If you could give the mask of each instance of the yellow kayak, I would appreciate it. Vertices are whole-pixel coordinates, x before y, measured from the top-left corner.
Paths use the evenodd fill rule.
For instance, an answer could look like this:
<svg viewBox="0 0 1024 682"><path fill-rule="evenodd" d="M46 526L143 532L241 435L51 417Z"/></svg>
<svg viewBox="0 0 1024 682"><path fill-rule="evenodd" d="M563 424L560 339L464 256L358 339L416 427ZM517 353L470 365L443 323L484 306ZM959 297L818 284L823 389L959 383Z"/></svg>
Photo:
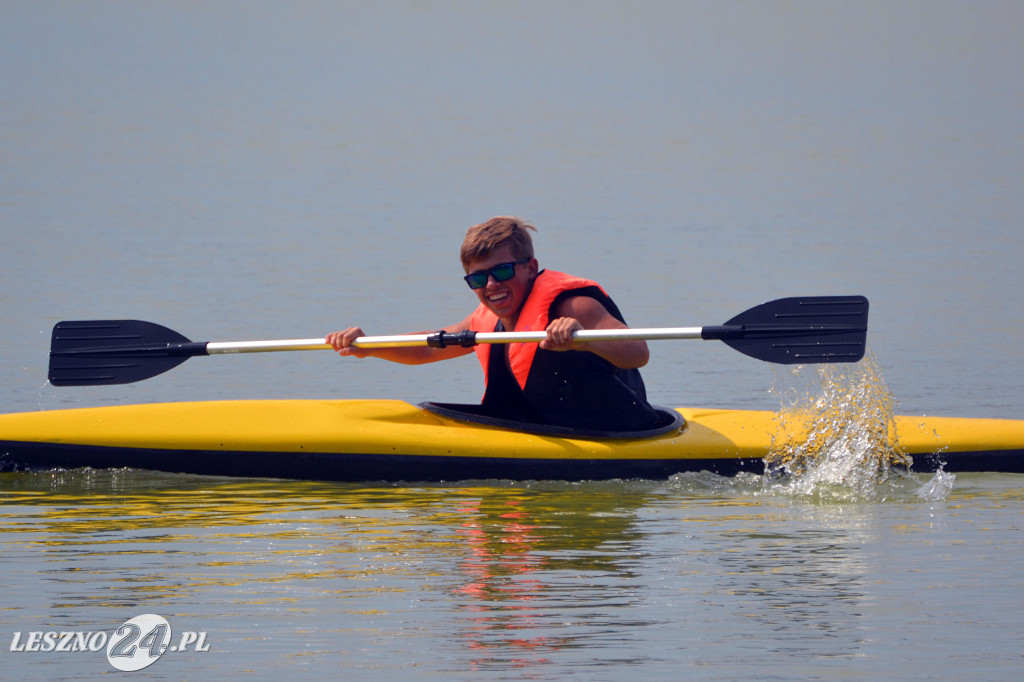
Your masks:
<svg viewBox="0 0 1024 682"><path fill-rule="evenodd" d="M522 480L589 480L619 478L663 479L680 472L708 470L725 476L743 471L764 472L764 461L779 430L776 412L687 408L668 411L668 424L658 432L629 437L618 434L529 433L494 420L474 421L470 414L461 419L457 411L393 400L251 400L243 401L190 402L73 409L0 415L0 465L6 471L33 468L124 467L206 475L352 481L432 481L500 478ZM894 421L900 449L913 458L913 470L1024 472L1024 421L1014 420L897 416Z"/></svg>

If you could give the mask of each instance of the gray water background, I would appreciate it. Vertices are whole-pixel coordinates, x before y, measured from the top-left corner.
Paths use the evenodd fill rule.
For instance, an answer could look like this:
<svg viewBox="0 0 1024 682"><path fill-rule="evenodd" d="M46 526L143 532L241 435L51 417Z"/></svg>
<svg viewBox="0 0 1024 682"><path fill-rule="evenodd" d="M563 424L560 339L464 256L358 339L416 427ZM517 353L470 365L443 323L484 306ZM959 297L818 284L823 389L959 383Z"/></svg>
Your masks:
<svg viewBox="0 0 1024 682"><path fill-rule="evenodd" d="M476 300L461 281L457 250L466 227L500 213L533 221L540 265L598 279L636 327L718 324L756 303L787 295L864 294L872 301L869 342L902 414L1024 418L1020 257L1024 211L1023 5L1018 2L603 2L173 3L0 2L0 410L7 412L107 404L235 398L318 397L474 401L483 388L473 359L416 368L340 359L324 352L193 359L162 377L122 387L58 389L44 382L50 329L57 320L134 317L162 323L198 341L314 337L351 324L382 334L439 326L464 317ZM1021 663L1020 477L981 475L917 482L881 501L796 496L725 481L584 488L602 507L560 509L579 489L501 485L403 490L243 482L242 500L280 500L246 521L233 515L231 484L179 476L80 474L3 474L2 635L64 622L96 630L151 610L211 631L220 653L156 664L169 676L237 673L248 665L275 676L302 657L307 674L404 679L414 676L519 677L518 660L538 678L725 678L858 676L1013 679ZM645 375L651 399L659 404L777 409L773 369L715 343L657 342ZM482 563L511 561L499 513L462 511L466 498L490 510L511 495L532 499L546 544L524 553L540 567L531 620L510 622L501 570L483 579L491 590L471 595L446 543L421 545L403 560L400 541L421 534L460 538L462 523L481 525L496 548ZM46 659L9 653L0 638L0 656L23 676L73 677L110 669L105 660ZM327 547L371 570L311 581L280 566ZM499 618L478 667L453 615L469 610ZM137 538L133 500L163 510L158 532ZM193 587L130 600L120 591L163 580ZM255 596L275 585L295 598L299 615ZM608 516L625 519L626 538L593 530ZM518 628L545 644L532 652L504 631ZM66 514L84 518L85 535L51 519ZM565 538L596 532L596 544L580 548ZM118 521L93 540L97 515ZM769 584L740 580L756 564ZM374 552L373 533L383 534L389 553ZM840 570L806 569L813 556ZM197 515L222 529L195 531ZM592 552L610 556L613 565L589 563ZM224 570L223 583L194 577ZM425 569L439 576L412 587ZM575 607L591 616L563 619Z"/></svg>

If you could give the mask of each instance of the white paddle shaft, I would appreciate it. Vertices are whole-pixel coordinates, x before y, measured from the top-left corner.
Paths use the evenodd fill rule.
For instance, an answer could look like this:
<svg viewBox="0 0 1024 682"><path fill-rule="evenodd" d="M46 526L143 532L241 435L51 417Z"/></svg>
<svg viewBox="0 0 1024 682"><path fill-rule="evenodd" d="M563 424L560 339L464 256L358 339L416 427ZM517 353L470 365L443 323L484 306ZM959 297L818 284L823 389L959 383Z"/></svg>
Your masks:
<svg viewBox="0 0 1024 682"><path fill-rule="evenodd" d="M596 330L579 330L574 335L575 339L587 341L691 339L701 339L702 327L682 327L678 328L651 328ZM207 354L217 354L309 350L323 350L332 348L322 338L314 339L300 339L232 342L209 342L206 346ZM417 347L430 345L428 340L437 333L359 337L352 344L359 348ZM544 331L523 332L478 332L475 337L476 343L526 343L543 341L548 337Z"/></svg>

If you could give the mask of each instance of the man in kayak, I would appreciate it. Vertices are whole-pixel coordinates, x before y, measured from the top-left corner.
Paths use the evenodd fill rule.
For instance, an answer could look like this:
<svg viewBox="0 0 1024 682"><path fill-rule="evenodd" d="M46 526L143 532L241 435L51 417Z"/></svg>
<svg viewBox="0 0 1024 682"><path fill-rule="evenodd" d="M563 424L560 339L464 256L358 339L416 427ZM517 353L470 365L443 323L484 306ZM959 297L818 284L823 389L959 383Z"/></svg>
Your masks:
<svg viewBox="0 0 1024 682"><path fill-rule="evenodd" d="M476 332L547 330L547 339L538 343L481 344L469 349L456 345L443 347L358 348L350 344L365 333L358 326L328 334L325 341L343 356L374 357L407 364L420 364L463 356L475 350L484 370L486 389L482 404L488 414L505 419L607 431L628 431L654 428L658 421L657 412L649 405L638 369L646 364L650 355L645 340L582 342L573 340L573 331L584 329L623 329L628 327L616 305L596 282L549 270L540 270L529 232L536 229L513 217L497 217L468 229L461 252L466 281L480 302L476 310L460 322L442 328L451 334L471 329Z"/></svg>

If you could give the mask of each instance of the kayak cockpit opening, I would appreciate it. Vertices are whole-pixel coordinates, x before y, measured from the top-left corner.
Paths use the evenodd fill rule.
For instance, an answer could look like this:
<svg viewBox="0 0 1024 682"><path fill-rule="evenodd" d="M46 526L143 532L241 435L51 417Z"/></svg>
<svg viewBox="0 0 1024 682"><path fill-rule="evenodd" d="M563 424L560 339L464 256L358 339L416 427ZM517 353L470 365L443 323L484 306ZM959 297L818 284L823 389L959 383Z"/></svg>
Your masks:
<svg viewBox="0 0 1024 682"><path fill-rule="evenodd" d="M678 411L663 407L653 406L659 417L658 424L654 428L635 431L608 431L589 429L584 429L540 423L532 423L502 418L491 414L484 405L476 404L465 404L422 402L418 406L427 411L444 417L473 423L519 431L530 434L589 439L643 439L659 436L686 429L686 421Z"/></svg>

